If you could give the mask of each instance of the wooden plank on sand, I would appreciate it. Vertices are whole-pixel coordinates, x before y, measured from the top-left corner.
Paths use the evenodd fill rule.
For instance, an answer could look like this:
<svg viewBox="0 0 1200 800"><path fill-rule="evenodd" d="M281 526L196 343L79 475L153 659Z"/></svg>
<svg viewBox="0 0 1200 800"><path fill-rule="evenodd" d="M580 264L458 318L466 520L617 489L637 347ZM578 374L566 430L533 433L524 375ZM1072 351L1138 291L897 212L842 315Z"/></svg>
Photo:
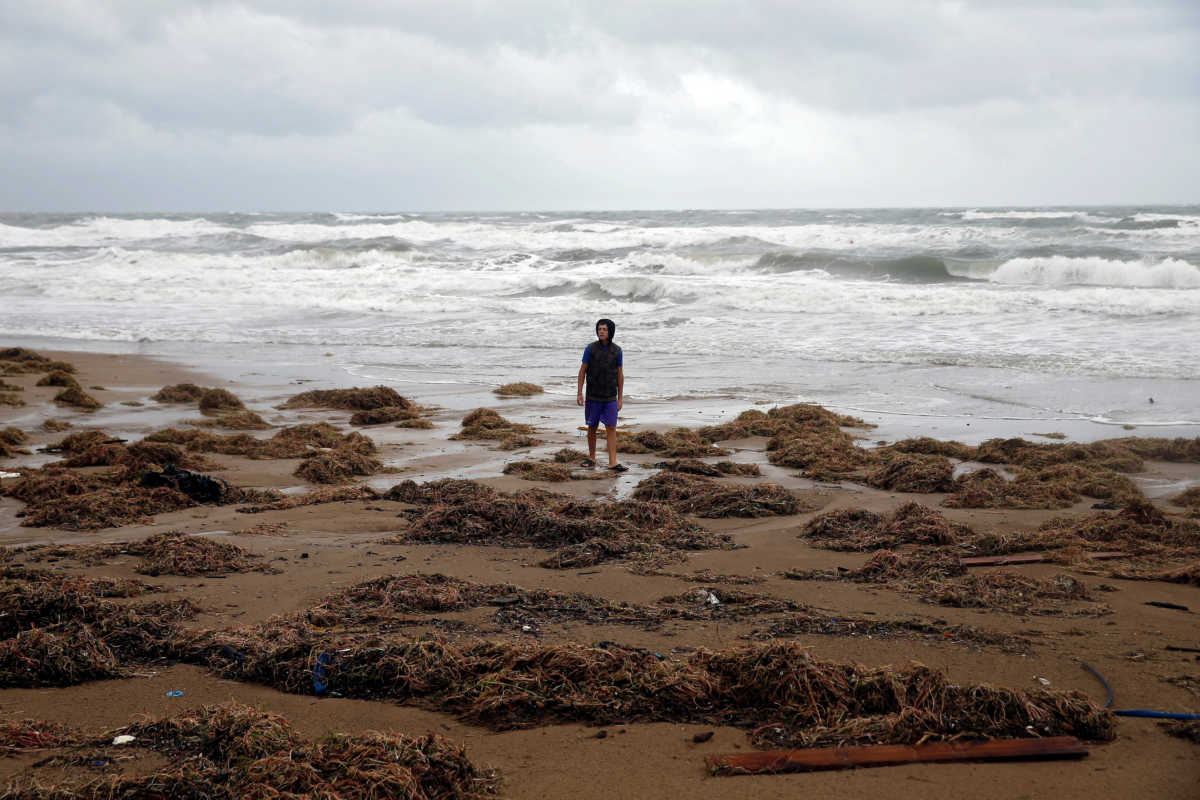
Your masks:
<svg viewBox="0 0 1200 800"><path fill-rule="evenodd" d="M959 560L961 565L969 567L976 566L991 566L1017 564L1039 563L1049 560L1049 555L1042 553L1019 553L1010 555L966 557ZM1126 556L1123 552L1110 551L1104 552L1086 553L1085 557L1094 560L1100 560L1111 559Z"/></svg>
<svg viewBox="0 0 1200 800"><path fill-rule="evenodd" d="M1088 749L1075 737L1063 736L1039 739L1020 739L956 742L939 742L920 745L884 745L850 746L711 755L706 757L709 770L713 775L763 774L892 765L920 762L939 762L985 760L1039 760L1086 757Z"/></svg>

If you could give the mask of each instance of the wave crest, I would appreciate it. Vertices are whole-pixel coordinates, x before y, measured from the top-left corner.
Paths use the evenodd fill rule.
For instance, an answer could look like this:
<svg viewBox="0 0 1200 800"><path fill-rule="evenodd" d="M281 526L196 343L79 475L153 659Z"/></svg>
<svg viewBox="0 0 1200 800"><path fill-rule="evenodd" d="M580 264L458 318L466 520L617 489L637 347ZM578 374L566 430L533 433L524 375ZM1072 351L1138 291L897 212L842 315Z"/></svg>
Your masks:
<svg viewBox="0 0 1200 800"><path fill-rule="evenodd" d="M1124 261L1093 257L1087 258L1075 258L1063 256L1049 256L1034 258L1016 258L1001 264L987 279L994 283L1021 285L1085 285L1185 289L1200 288L1200 268L1181 259L1166 258L1157 262L1137 261Z"/></svg>

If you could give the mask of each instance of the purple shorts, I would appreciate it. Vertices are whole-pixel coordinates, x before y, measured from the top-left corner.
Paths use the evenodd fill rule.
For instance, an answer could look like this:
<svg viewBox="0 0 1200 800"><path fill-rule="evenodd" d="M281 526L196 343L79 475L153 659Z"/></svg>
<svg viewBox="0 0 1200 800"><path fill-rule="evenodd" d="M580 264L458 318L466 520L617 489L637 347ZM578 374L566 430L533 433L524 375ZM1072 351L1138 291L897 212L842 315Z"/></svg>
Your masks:
<svg viewBox="0 0 1200 800"><path fill-rule="evenodd" d="M601 423L609 427L617 426L618 410L618 401L585 401L585 419L588 427L596 427Z"/></svg>

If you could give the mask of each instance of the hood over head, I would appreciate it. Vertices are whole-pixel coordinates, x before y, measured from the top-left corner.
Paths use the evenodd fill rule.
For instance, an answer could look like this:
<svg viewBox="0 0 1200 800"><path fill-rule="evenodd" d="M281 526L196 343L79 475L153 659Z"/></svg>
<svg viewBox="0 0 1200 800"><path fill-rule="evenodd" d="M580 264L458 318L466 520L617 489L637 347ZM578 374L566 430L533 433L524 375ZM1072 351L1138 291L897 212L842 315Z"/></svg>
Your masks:
<svg viewBox="0 0 1200 800"><path fill-rule="evenodd" d="M608 341L610 344L614 342L615 338L616 325L611 319L605 318L600 318L595 325L595 329L598 329L601 324L607 325L609 333L609 337Z"/></svg>

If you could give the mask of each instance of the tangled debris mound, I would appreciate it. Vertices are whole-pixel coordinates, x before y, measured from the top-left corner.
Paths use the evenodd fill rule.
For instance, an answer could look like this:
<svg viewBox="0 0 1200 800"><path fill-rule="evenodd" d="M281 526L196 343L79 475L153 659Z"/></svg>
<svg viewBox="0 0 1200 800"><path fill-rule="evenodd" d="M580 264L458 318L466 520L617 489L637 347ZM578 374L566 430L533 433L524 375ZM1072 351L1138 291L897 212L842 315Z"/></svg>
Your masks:
<svg viewBox="0 0 1200 800"><path fill-rule="evenodd" d="M1065 601L1091 601L1095 600L1087 585L1072 576L1061 573L1048 578L1037 578L1026 576L1009 569L1002 568L979 573L973 573L947 581L933 582L924 588L922 600L939 605L966 608L978 608L1004 611L1016 614L1062 614L1061 603ZM1093 615L1111 613L1111 608L1101 605L1076 609L1072 613Z"/></svg>
<svg viewBox="0 0 1200 800"><path fill-rule="evenodd" d="M669 461L657 462L654 467L661 469L710 477L718 477L722 475L744 476L753 477L761 476L761 470L757 464L720 461L714 464L709 464L694 458L685 458Z"/></svg>
<svg viewBox="0 0 1200 800"><path fill-rule="evenodd" d="M68 457L55 465L66 467L122 466L132 470L155 468L161 469L172 466L192 470L213 470L221 467L202 456L184 451L174 445L162 442L142 441L127 445L113 441L92 445L82 450L73 447Z"/></svg>
<svg viewBox="0 0 1200 800"><path fill-rule="evenodd" d="M245 409L243 402L232 393L227 390L219 388L212 388L205 391L199 399L199 410L206 415L215 415L223 412L240 411Z"/></svg>
<svg viewBox="0 0 1200 800"><path fill-rule="evenodd" d="M66 362L55 361L30 350L18 347L0 349L0 362L3 366L3 374L9 375L46 373L56 371L68 373L73 373L77 371L74 365Z"/></svg>
<svg viewBox="0 0 1200 800"><path fill-rule="evenodd" d="M885 517L862 509L843 509L820 515L809 521L800 535L817 546L827 549L845 551L861 551L895 547L906 543L941 546L955 544L973 533L967 526L951 522L936 510L910 501Z"/></svg>
<svg viewBox="0 0 1200 800"><path fill-rule="evenodd" d="M24 387L16 384L10 384L0 379L0 392L19 392L24 391Z"/></svg>
<svg viewBox="0 0 1200 800"><path fill-rule="evenodd" d="M61 432L69 429L73 426L70 422L51 419L45 419L41 425L42 429L48 432Z"/></svg>
<svg viewBox="0 0 1200 800"><path fill-rule="evenodd" d="M36 386L41 387L45 386L67 388L81 388L77 380L69 373L60 370L56 370L49 373L37 381Z"/></svg>
<svg viewBox="0 0 1200 800"><path fill-rule="evenodd" d="M544 388L539 385L527 382L516 382L503 385L492 391L499 396L508 397L526 397L538 394L544 393Z"/></svg>
<svg viewBox="0 0 1200 800"><path fill-rule="evenodd" d="M1156 554L1175 555L1200 553L1200 523L1167 515L1145 500L1134 500L1118 511L1112 513L1100 512L1082 517L1060 517L1049 520L1040 527L1033 539L1045 549L1060 549L1065 547L1101 544L1132 554Z"/></svg>
<svg viewBox="0 0 1200 800"><path fill-rule="evenodd" d="M498 492L469 490L459 484L438 483L426 490L406 482L388 492L387 498L421 503L423 494L435 503L411 513L413 520L409 529L398 535L397 541L433 541L469 544L541 547L558 551L539 565L552 568L575 568L633 556L648 557L659 556L675 551L733 548L730 537L707 532L664 505L631 500L605 503L578 501L568 497L535 490L511 495Z"/></svg>
<svg viewBox="0 0 1200 800"><path fill-rule="evenodd" d="M993 463L1012 464L1036 470L1055 465L1078 462L1091 462L1120 472L1137 472L1143 468L1142 458L1126 442L1138 440L1102 440L1086 444L1074 443L1035 443L1019 438L987 440L978 446L974 460Z"/></svg>
<svg viewBox="0 0 1200 800"><path fill-rule="evenodd" d="M163 387L149 399L162 403L189 403L198 402L209 389L191 383L182 383Z"/></svg>
<svg viewBox="0 0 1200 800"><path fill-rule="evenodd" d="M763 483L751 486L721 483L708 477L681 472L663 471L641 481L632 495L637 500L666 503L680 513L689 513L708 518L781 516L795 514L805 509L794 494L777 484Z"/></svg>
<svg viewBox="0 0 1200 800"><path fill-rule="evenodd" d="M248 501L247 505L240 506L235 510L239 513L262 513L267 511L284 510L318 504L379 499L380 495L369 487L363 486L328 488L323 487L307 493L281 496L277 493L263 493L273 495L260 501Z"/></svg>
<svg viewBox="0 0 1200 800"><path fill-rule="evenodd" d="M1104 441L1104 443L1114 447L1123 448L1143 458L1175 462L1183 462L1200 463L1200 437L1171 439L1160 437L1126 437Z"/></svg>
<svg viewBox="0 0 1200 800"><path fill-rule="evenodd" d="M606 475L593 472L575 472L568 466L561 463L527 460L506 463L503 469L503 474L514 475L525 480L536 481L559 482L570 480L589 480L604 479Z"/></svg>
<svg viewBox="0 0 1200 800"><path fill-rule="evenodd" d="M1200 508L1200 486L1194 486L1171 498L1170 502L1176 505L1192 508Z"/></svg>
<svg viewBox="0 0 1200 800"><path fill-rule="evenodd" d="M254 412L246 409L220 414L212 419L191 420L187 423L197 427L218 428L233 430L264 430L271 427L261 416Z"/></svg>
<svg viewBox="0 0 1200 800"><path fill-rule="evenodd" d="M969 446L956 441L946 441L934 439L930 437L917 437L901 440L879 449L881 454L887 451L900 453L930 455L938 455L963 461L975 459L975 448Z"/></svg>
<svg viewBox="0 0 1200 800"><path fill-rule="evenodd" d="M899 454L887 459L884 464L867 476L866 483L876 488L908 493L925 493L948 492L954 487L952 463L945 456L922 454Z"/></svg>
<svg viewBox="0 0 1200 800"><path fill-rule="evenodd" d="M73 386L64 389L53 397L54 402L75 407L87 411L93 411L102 407L103 404L77 386Z"/></svg>
<svg viewBox="0 0 1200 800"><path fill-rule="evenodd" d="M0 391L0 406L7 406L18 407L26 405L23 399L13 392L7 391Z"/></svg>
<svg viewBox="0 0 1200 800"><path fill-rule="evenodd" d="M162 575L175 575L186 576L220 574L256 571L263 572L278 571L263 564L261 557L231 543L221 542L198 536L192 536L180 531L170 531L156 534L143 541L121 545L121 551L140 556L144 559L135 569L139 573L153 576Z"/></svg>
<svg viewBox="0 0 1200 800"><path fill-rule="evenodd" d="M868 668L852 663L817 660L795 643L775 643L718 651L700 651L685 661L665 661L651 652L611 646L562 645L553 647L469 641L460 646L430 638L371 646L350 642L332 653L327 642L296 628L290 636L275 642L230 636L245 659L212 661L224 677L259 682L290 692L311 692L313 664L325 652L325 684L346 697L395 700L458 715L465 721L498 730L568 722L598 724L663 721L732 725L750 731L755 744L903 743L963 736L1075 735L1089 739L1112 740L1114 733L1113 716L1079 692L1026 691L951 684L944 674L923 666Z"/></svg>
<svg viewBox="0 0 1200 800"><path fill-rule="evenodd" d="M304 742L283 717L235 703L197 708L169 718L137 723L115 731L89 735L50 728L57 736L28 739L50 747L74 746L57 756L41 760L1 791L10 800L100 800L104 798L180 797L237 800L244 798L337 798L347 800L370 800L387 796L409 800L478 799L498 795L499 781L492 772L477 769L468 759L464 749L433 733L417 738L391 733L333 734L314 743ZM144 774L122 768L110 752L128 757L131 750L162 756L167 764ZM89 770L56 770L52 783L40 778L37 767L72 766L80 764L105 765L103 777L89 777ZM130 737L129 744L111 745L113 735Z"/></svg>
<svg viewBox="0 0 1200 800"><path fill-rule="evenodd" d="M414 420L419 417L419 413L414 407L406 406L387 406L377 408L357 411L351 416L350 424L358 426L367 426L402 421Z"/></svg>
<svg viewBox="0 0 1200 800"><path fill-rule="evenodd" d="M419 484L411 480L406 480L394 486L383 495L384 499L402 502L420 506L446 504L457 504L477 500L486 501L500 496L495 490L483 484L468 480L448 478Z"/></svg>
<svg viewBox="0 0 1200 800"><path fill-rule="evenodd" d="M151 434L144 440L183 445L187 450L197 452L213 452L228 455L238 455L253 459L273 459L304 458L315 453L319 449L349 449L365 454L372 454L376 451L372 440L354 431L343 436L335 426L323 422L290 426L282 429L269 439L259 439L246 433L223 436L204 431L167 428Z"/></svg>
<svg viewBox="0 0 1200 800"><path fill-rule="evenodd" d="M1167 733L1172 736L1189 740L1194 743L1200 744L1200 720L1177 720L1173 721L1159 723L1161 728Z"/></svg>
<svg viewBox="0 0 1200 800"><path fill-rule="evenodd" d="M21 429L10 426L0 430L0 457L9 457L21 451L19 447L27 441L27 436Z"/></svg>
<svg viewBox="0 0 1200 800"><path fill-rule="evenodd" d="M345 483L357 476L368 476L382 469L382 463L363 448L353 443L348 443L335 449L307 455L293 474L314 483L331 484Z"/></svg>
<svg viewBox="0 0 1200 800"><path fill-rule="evenodd" d="M415 410L414 404L390 387L380 385L375 387L326 390L312 390L293 396L279 407L285 409L308 408L325 408L358 411L395 407Z"/></svg>
<svg viewBox="0 0 1200 800"><path fill-rule="evenodd" d="M553 459L555 463L566 464L583 464L588 458L586 453L576 450L568 448L563 448L553 453Z"/></svg>
<svg viewBox="0 0 1200 800"><path fill-rule="evenodd" d="M847 427L874 427L855 417L840 415L813 404L796 404L782 407L775 407L766 412L756 409L751 409L741 413L735 420L721 425L702 427L698 434L706 441L720 441L757 436L773 437L788 433L796 433L807 430Z"/></svg>
<svg viewBox="0 0 1200 800"><path fill-rule="evenodd" d="M873 638L905 638L977 646L995 646L1008 653L1028 656L1033 652L1031 643L1022 637L990 631L967 625L949 625L943 620L915 617L893 620L882 620L875 618L844 616L830 617L808 610L789 614L773 622L768 627L753 630L741 638L756 641L771 641L785 637L813 634Z"/></svg>
<svg viewBox="0 0 1200 800"><path fill-rule="evenodd" d="M491 408L478 408L467 414L461 422L461 430L449 438L457 440L500 440L502 449L513 449L539 445L541 441L530 437L534 430L531 425L513 423Z"/></svg>
<svg viewBox="0 0 1200 800"><path fill-rule="evenodd" d="M663 433L652 431L644 431L629 435L619 435L617 447L618 452L631 454L654 453L670 458L694 458L725 455L729 452L703 440L697 432L687 428L679 427Z"/></svg>
<svg viewBox="0 0 1200 800"><path fill-rule="evenodd" d="M951 495L942 501L943 506L951 508L1022 508L1045 509L1068 508L1078 500L1079 496L1072 486L1062 481L1041 481L1028 472L1021 473L1013 481L991 468L984 468L963 475L954 480Z"/></svg>

